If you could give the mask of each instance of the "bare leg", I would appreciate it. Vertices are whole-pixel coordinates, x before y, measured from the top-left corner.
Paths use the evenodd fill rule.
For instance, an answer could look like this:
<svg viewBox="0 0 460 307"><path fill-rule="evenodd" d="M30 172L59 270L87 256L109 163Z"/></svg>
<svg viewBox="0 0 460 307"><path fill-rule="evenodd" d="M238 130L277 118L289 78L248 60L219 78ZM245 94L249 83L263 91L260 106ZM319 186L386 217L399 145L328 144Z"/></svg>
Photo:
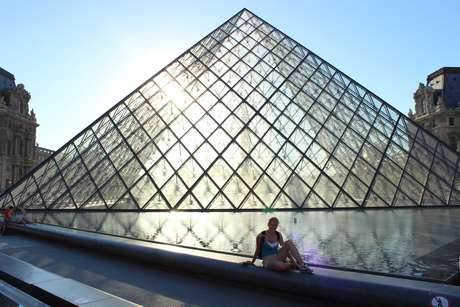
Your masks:
<svg viewBox="0 0 460 307"><path fill-rule="evenodd" d="M278 253L278 260L283 261L284 261L288 256L289 251L291 254L297 262L298 265L301 266L305 263L304 262L297 249L293 242L290 240L286 240L281 248Z"/></svg>
<svg viewBox="0 0 460 307"><path fill-rule="evenodd" d="M38 219L34 219L33 221L29 218L24 216L23 219L26 223L28 223L32 224L36 222L37 222Z"/></svg>
<svg viewBox="0 0 460 307"><path fill-rule="evenodd" d="M290 269L292 266L292 264L281 261L280 260L272 259L268 264L266 269L280 271L284 271Z"/></svg>

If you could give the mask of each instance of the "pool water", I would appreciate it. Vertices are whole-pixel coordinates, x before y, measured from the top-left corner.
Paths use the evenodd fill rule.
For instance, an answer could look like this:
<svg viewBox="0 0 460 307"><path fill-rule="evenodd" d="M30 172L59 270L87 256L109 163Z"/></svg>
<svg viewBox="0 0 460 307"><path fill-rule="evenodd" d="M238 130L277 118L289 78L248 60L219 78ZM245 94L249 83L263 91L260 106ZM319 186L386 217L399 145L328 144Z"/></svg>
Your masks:
<svg viewBox="0 0 460 307"><path fill-rule="evenodd" d="M442 280L448 279L458 271L458 260L460 256L460 208L426 208L422 209L317 211L299 212L284 211L276 212L120 212L35 212L31 213L43 223L159 242L252 256L255 248L255 238L260 231L267 229L268 217L275 216L280 220L278 230L285 238L293 241L309 263L321 265Z"/></svg>

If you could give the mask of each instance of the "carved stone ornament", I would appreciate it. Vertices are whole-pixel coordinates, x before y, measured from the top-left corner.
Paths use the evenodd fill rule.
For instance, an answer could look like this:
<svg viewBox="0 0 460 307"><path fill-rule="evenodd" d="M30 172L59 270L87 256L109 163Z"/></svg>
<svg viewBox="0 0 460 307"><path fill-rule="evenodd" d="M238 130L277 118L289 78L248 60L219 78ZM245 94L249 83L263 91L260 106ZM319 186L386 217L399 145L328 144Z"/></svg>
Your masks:
<svg viewBox="0 0 460 307"><path fill-rule="evenodd" d="M433 88L429 86L425 86L421 83L419 83L419 86L416 92L414 93L413 98L416 99L419 97L436 92Z"/></svg>
<svg viewBox="0 0 460 307"><path fill-rule="evenodd" d="M18 84L15 90L10 91L10 106L12 111L15 112L28 115L29 111L29 102L31 98L31 97L30 93L26 90L25 91L25 86L22 84Z"/></svg>
<svg viewBox="0 0 460 307"><path fill-rule="evenodd" d="M414 117L412 109L409 109L408 116L409 118L413 119Z"/></svg>
<svg viewBox="0 0 460 307"><path fill-rule="evenodd" d="M425 94L425 86L421 83L420 82L417 90L413 95L413 98L416 99L421 96Z"/></svg>

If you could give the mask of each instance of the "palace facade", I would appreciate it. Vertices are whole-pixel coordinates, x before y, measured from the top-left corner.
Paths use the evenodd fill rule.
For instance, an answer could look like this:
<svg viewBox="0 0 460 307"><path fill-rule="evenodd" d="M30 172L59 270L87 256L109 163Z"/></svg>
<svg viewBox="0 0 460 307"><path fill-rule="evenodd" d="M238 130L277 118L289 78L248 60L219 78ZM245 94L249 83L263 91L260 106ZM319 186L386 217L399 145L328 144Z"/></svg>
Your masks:
<svg viewBox="0 0 460 307"><path fill-rule="evenodd" d="M460 149L460 109L459 105L460 99L460 67L444 67L428 75L426 85L420 83L418 88L413 97L415 102L415 113L409 110L409 117L456 150Z"/></svg>
<svg viewBox="0 0 460 307"><path fill-rule="evenodd" d="M4 191L20 179L53 152L36 146L36 128L39 126L33 110L29 110L29 103L31 96L23 84L16 85L14 75L5 70L0 67L0 167L0 192Z"/></svg>

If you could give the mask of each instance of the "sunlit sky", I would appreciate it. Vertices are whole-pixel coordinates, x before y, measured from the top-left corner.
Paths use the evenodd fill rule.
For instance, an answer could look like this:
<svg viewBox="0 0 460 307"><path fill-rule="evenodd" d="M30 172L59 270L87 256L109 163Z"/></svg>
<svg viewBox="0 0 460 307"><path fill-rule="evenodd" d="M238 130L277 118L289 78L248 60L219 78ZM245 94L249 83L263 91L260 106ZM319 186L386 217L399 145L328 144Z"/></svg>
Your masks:
<svg viewBox="0 0 460 307"><path fill-rule="evenodd" d="M313 0L285 1L259 0L253 1L129 0L30 0L22 1L0 0L0 66L15 76L16 84L23 83L32 96L30 103L40 125L37 130L37 142L42 147L57 150L140 85L242 9L246 8L313 52L406 115L414 105L412 95L420 83L426 83L426 76L442 67L460 67L460 24L459 19L460 1L362 0Z"/></svg>

